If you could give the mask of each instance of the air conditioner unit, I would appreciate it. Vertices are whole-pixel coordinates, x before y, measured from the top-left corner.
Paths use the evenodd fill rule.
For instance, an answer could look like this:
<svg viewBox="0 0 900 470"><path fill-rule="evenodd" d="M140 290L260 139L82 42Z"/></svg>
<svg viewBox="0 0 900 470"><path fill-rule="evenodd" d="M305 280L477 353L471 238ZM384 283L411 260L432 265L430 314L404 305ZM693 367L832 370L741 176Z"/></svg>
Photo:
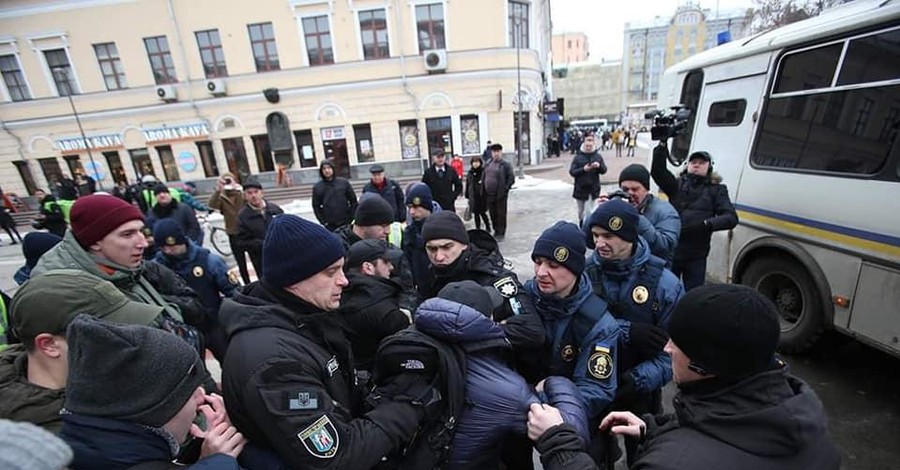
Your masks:
<svg viewBox="0 0 900 470"><path fill-rule="evenodd" d="M158 85L156 88L156 94L159 99L166 102L172 102L177 101L177 93L175 87L172 85Z"/></svg>
<svg viewBox="0 0 900 470"><path fill-rule="evenodd" d="M437 49L435 50L428 50L424 51L423 56L424 64L425 68L428 73L442 73L446 71L447 65L447 57L446 50L442 49Z"/></svg>
<svg viewBox="0 0 900 470"><path fill-rule="evenodd" d="M215 79L211 79L206 82L206 87L209 93L214 96L226 96L226 91L225 80L217 78Z"/></svg>

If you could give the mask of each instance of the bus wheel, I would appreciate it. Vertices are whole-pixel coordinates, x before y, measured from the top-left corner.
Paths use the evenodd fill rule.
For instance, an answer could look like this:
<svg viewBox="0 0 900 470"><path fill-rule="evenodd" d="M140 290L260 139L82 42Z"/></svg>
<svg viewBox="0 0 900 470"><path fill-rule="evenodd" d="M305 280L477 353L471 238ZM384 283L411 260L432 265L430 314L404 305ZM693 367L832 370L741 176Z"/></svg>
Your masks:
<svg viewBox="0 0 900 470"><path fill-rule="evenodd" d="M753 288L771 300L779 310L781 331L778 348L783 352L794 353L806 351L814 344L824 329L823 311L819 293L811 276L803 266L789 257L774 257L768 256L752 261L741 278L741 283Z"/></svg>

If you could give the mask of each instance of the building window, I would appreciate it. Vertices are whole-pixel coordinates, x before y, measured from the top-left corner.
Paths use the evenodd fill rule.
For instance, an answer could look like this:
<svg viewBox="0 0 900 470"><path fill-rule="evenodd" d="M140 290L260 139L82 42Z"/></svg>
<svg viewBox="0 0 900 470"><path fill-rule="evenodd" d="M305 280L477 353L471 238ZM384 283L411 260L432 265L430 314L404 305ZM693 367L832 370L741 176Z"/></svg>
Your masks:
<svg viewBox="0 0 900 470"><path fill-rule="evenodd" d="M303 18L302 22L304 33L308 57L310 65L319 65L334 64L333 52L329 26L328 17L323 15L315 17Z"/></svg>
<svg viewBox="0 0 900 470"><path fill-rule="evenodd" d="M166 36L159 36L155 37L143 38L148 55L156 84L160 85L165 84L177 83L177 78L171 54Z"/></svg>
<svg viewBox="0 0 900 470"><path fill-rule="evenodd" d="M280 66L278 56L273 27L271 22L266 23L250 24L248 28L252 48L256 66L257 72L280 70Z"/></svg>
<svg viewBox="0 0 900 470"><path fill-rule="evenodd" d="M196 144L206 178L219 176L219 172L214 154L212 142L208 141L198 141Z"/></svg>
<svg viewBox="0 0 900 470"><path fill-rule="evenodd" d="M478 115L464 115L460 117L460 129L462 137L462 155L470 155L481 154Z"/></svg>
<svg viewBox="0 0 900 470"><path fill-rule="evenodd" d="M509 3L509 18L510 46L514 47L529 48L529 33L528 35L529 23L528 12L529 4L511 1Z"/></svg>
<svg viewBox="0 0 900 470"><path fill-rule="evenodd" d="M53 186L55 182L61 182L64 176L58 161L55 157L49 157L47 158L39 158L38 161L45 179L50 184L50 188L47 190L53 191Z"/></svg>
<svg viewBox="0 0 900 470"><path fill-rule="evenodd" d="M268 134L260 134L251 136L256 154L259 172L268 172L275 171L275 167L271 148L268 137Z"/></svg>
<svg viewBox="0 0 900 470"><path fill-rule="evenodd" d="M416 5L416 12L418 43L420 53L425 50L436 49L445 49L444 13L442 4Z"/></svg>
<svg viewBox="0 0 900 470"><path fill-rule="evenodd" d="M56 87L58 96L67 96L80 93L74 79L74 74L65 49L44 50L45 58Z"/></svg>
<svg viewBox="0 0 900 470"><path fill-rule="evenodd" d="M419 158L418 125L417 120L405 120L398 122L400 134L401 148L402 159L414 159Z"/></svg>
<svg viewBox="0 0 900 470"><path fill-rule="evenodd" d="M10 97L11 101L22 101L32 99L26 83L19 62L14 54L0 56L0 73L2 73L3 80Z"/></svg>
<svg viewBox="0 0 900 470"><path fill-rule="evenodd" d="M315 149L311 130L300 130L294 132L296 142L301 165L301 168L317 167L317 162L315 154Z"/></svg>
<svg viewBox="0 0 900 470"><path fill-rule="evenodd" d="M570 49L572 48L572 42L573 41L569 40L567 42L567 48Z"/></svg>
<svg viewBox="0 0 900 470"><path fill-rule="evenodd" d="M439 153L444 153L448 155L453 155L452 142L452 130L450 117L435 118L426 119L426 136L428 147L428 152L429 156L433 156Z"/></svg>
<svg viewBox="0 0 900 470"><path fill-rule="evenodd" d="M107 162L112 179L116 184L120 183L127 184L128 179L121 161L118 151L110 151L106 152L102 152Z"/></svg>
<svg viewBox="0 0 900 470"><path fill-rule="evenodd" d="M29 195L33 195L38 188L33 175L27 161L12 161L18 171L23 182Z"/></svg>
<svg viewBox="0 0 900 470"><path fill-rule="evenodd" d="M228 75L223 50L219 33L217 29L198 31L195 34L206 78L226 77Z"/></svg>
<svg viewBox="0 0 900 470"><path fill-rule="evenodd" d="M125 77L118 51L114 42L93 45L104 80L107 90L115 90L127 88Z"/></svg>
<svg viewBox="0 0 900 470"><path fill-rule="evenodd" d="M384 9L378 9L359 12L359 16L360 30L364 56L366 60L386 58L390 56L388 35L386 17Z"/></svg>
<svg viewBox="0 0 900 470"><path fill-rule="evenodd" d="M137 149L129 149L129 153L131 158L133 167L138 180L147 175L151 175L155 176L155 172L147 148L139 148Z"/></svg>
<svg viewBox="0 0 900 470"><path fill-rule="evenodd" d="M171 146L166 145L164 146L159 146L155 147L159 156L164 173L166 181L176 181L180 179L179 173Z"/></svg>
<svg viewBox="0 0 900 470"><path fill-rule="evenodd" d="M369 124L364 124L362 125L354 125L353 129L356 142L357 154L357 158L359 163L371 162L375 160L374 152L371 134L371 129Z"/></svg>

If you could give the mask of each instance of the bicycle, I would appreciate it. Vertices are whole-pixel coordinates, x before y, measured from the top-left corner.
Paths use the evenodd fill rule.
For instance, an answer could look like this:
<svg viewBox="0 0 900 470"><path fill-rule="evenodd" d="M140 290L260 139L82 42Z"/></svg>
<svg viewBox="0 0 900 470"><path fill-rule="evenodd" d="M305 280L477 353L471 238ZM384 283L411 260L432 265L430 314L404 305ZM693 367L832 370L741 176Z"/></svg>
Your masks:
<svg viewBox="0 0 900 470"><path fill-rule="evenodd" d="M209 222L210 215L199 214L198 219L205 233L208 233L210 242L214 250L224 257L228 257L232 256L229 237L224 228ZM224 224L224 219L220 216L217 221L221 220Z"/></svg>

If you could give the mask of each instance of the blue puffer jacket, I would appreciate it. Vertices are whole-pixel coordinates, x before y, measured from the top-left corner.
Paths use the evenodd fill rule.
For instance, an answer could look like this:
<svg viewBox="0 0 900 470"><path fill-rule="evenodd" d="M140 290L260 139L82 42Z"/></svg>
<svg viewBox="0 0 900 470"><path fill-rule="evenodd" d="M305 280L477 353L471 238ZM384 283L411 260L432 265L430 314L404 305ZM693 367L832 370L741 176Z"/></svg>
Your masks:
<svg viewBox="0 0 900 470"><path fill-rule="evenodd" d="M89 416L68 414L63 416L64 425L59 435L73 450L74 458L69 468L76 470L86 469L125 470L138 464L148 462L171 462L178 451L178 446L173 436L159 428L152 428L128 422ZM222 454L216 454L199 461L192 466L183 468L197 470L240 470L241 468L235 458Z"/></svg>
<svg viewBox="0 0 900 470"><path fill-rule="evenodd" d="M681 218L673 206L667 201L657 198L649 193L639 208L640 216L638 228L638 234L644 238L653 254L665 260L670 267L678 244L681 231Z"/></svg>
<svg viewBox="0 0 900 470"><path fill-rule="evenodd" d="M223 258L197 245L189 239L187 251L183 257L170 257L159 251L155 254L154 261L176 272L199 295L208 315L208 320L214 322L218 321L218 313L222 300L222 296L231 297L237 286L229 277L227 264Z"/></svg>
<svg viewBox="0 0 900 470"><path fill-rule="evenodd" d="M500 326L484 315L470 307L444 299L432 298L424 302L416 312L415 325L421 331L441 341L460 345L466 352L466 397L467 407L460 416L451 451L450 469L498 469L500 443L505 435L512 433L525 434L529 405L541 402L527 382L504 361L503 354L511 348ZM558 408L566 422L575 426L584 442L589 442L586 417L573 382L561 377L552 377L546 381L544 391L550 404Z"/></svg>
<svg viewBox="0 0 900 470"><path fill-rule="evenodd" d="M619 261L605 260L594 250L586 265L585 272L593 283L602 282L604 299L610 304L610 311L618 318L624 337L624 342L628 344L631 322L650 323L667 330L670 316L675 306L685 292L682 282L668 269L664 269L655 286L645 284L650 298L638 305L635 300L634 289L641 283L641 276L647 271L643 269L653 256L646 241L640 235L636 242L635 252L630 258ZM636 392L649 392L660 388L672 379L671 357L661 350L654 358L639 363L630 369Z"/></svg>

